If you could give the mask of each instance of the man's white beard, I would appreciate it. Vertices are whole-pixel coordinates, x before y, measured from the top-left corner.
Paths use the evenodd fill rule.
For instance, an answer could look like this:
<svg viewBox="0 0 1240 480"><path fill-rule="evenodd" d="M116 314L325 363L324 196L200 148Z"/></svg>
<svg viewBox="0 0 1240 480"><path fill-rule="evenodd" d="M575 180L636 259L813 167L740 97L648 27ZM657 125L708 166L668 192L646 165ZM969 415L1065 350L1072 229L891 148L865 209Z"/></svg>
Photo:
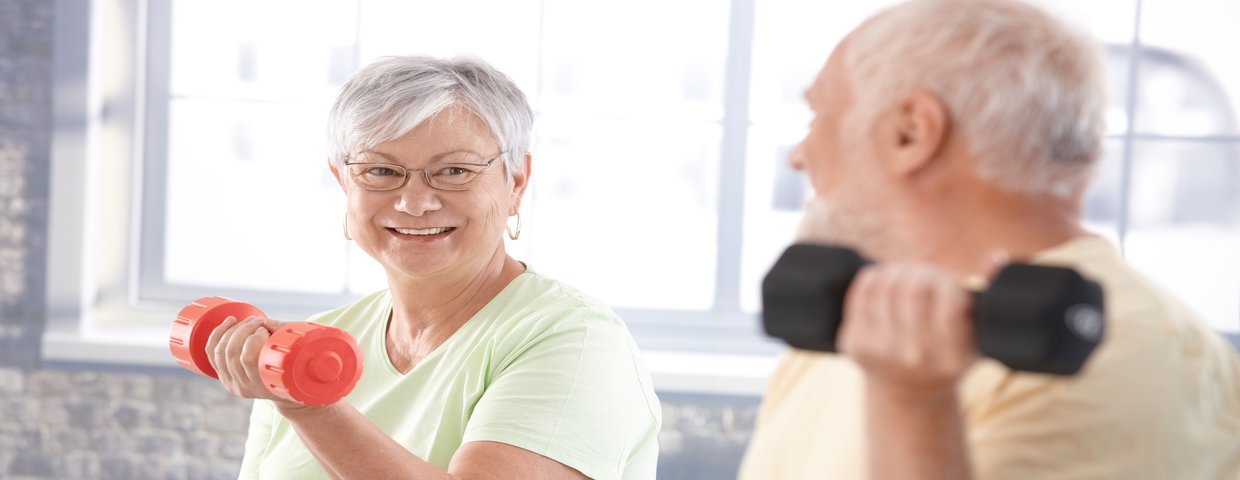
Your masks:
<svg viewBox="0 0 1240 480"><path fill-rule="evenodd" d="M821 198L815 197L804 205L802 217L795 238L795 243L822 244L829 244L833 242L832 214L828 205Z"/></svg>
<svg viewBox="0 0 1240 480"><path fill-rule="evenodd" d="M816 196L804 205L803 215L796 236L796 243L803 243L845 246L861 249L884 241L884 232L881 212L877 211L878 205L867 206L847 204L850 200L838 201L825 200Z"/></svg>

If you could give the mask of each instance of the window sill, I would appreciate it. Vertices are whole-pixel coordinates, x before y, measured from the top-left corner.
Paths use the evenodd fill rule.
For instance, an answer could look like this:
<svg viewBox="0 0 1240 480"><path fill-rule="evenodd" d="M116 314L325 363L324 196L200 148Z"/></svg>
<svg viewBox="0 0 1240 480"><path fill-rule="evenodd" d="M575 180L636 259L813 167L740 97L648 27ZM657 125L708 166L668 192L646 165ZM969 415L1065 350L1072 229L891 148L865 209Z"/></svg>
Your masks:
<svg viewBox="0 0 1240 480"><path fill-rule="evenodd" d="M778 357L770 354L733 354L652 350L643 352L643 358L650 372L655 389L660 393L760 397L764 392L766 380L774 367ZM49 331L45 333L42 344L43 359L47 362L175 369L179 367L170 354L167 342L155 339L166 338L167 330L150 327L111 327L92 331L70 332Z"/></svg>

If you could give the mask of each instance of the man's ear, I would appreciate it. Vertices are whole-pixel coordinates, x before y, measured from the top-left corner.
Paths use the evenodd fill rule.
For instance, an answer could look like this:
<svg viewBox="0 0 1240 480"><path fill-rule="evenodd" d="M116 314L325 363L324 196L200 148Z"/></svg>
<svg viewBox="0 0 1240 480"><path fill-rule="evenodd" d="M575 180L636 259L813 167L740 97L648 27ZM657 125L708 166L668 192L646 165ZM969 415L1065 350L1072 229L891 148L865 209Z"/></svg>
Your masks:
<svg viewBox="0 0 1240 480"><path fill-rule="evenodd" d="M518 172L512 172L513 187L512 194L512 203L514 211L519 211L522 198L528 187L531 171L532 159L532 155L527 151L522 158L523 168Z"/></svg>
<svg viewBox="0 0 1240 480"><path fill-rule="evenodd" d="M932 164L947 142L950 126L950 119L946 109L938 98L924 91L917 91L906 96L898 103L881 136L884 149L888 152L884 166L891 175L898 176L907 176L918 172Z"/></svg>

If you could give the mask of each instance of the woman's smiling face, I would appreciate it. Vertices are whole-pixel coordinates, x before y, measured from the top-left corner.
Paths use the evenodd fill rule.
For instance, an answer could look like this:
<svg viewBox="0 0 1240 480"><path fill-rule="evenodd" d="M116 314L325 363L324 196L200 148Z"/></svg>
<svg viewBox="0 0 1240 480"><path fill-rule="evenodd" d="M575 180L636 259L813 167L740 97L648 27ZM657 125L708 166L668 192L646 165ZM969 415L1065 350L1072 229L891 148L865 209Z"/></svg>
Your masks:
<svg viewBox="0 0 1240 480"><path fill-rule="evenodd" d="M443 274L467 275L479 271L503 249L502 235L507 217L518 209L528 176L527 171L505 173L501 149L488 127L479 117L465 109L449 107L400 137L351 156L349 162L397 164L408 168L408 180L399 188L375 192L362 187L365 179L355 176L368 170L365 165L354 165L336 173L348 198L348 232L359 246L384 267L389 277L395 275L416 277ZM433 188L424 180L422 168L447 163L482 165L493 159L490 166L483 168L461 191L447 191ZM376 172L389 175L394 172L380 167ZM451 175L463 172L455 169L445 173Z"/></svg>

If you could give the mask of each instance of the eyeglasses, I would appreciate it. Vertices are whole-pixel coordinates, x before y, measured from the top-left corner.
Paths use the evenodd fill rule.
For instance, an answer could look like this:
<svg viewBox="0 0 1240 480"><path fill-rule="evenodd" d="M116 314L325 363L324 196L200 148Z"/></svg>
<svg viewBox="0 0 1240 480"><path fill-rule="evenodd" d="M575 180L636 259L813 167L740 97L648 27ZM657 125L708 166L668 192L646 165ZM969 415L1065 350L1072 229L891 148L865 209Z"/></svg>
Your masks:
<svg viewBox="0 0 1240 480"><path fill-rule="evenodd" d="M351 178L362 188L369 191L384 191L402 188L408 181L411 171L420 171L422 178L427 185L434 189L446 191L461 191L468 190L472 182L486 169L507 152L503 151L483 163L453 161L437 163L422 168L412 169L393 163L353 162L346 160L345 165L348 169ZM467 154L476 158L475 154ZM365 154L359 154L363 159Z"/></svg>

